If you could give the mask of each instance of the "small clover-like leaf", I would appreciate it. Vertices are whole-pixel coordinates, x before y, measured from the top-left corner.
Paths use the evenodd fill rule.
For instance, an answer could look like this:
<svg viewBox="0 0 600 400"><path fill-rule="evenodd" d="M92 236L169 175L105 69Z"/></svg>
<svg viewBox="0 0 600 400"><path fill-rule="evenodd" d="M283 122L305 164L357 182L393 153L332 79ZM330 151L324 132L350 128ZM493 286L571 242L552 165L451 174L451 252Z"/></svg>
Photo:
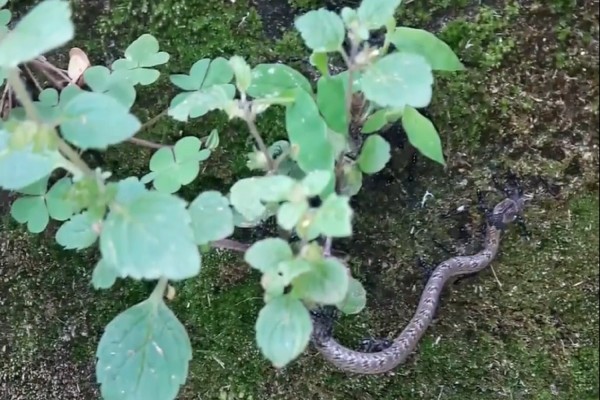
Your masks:
<svg viewBox="0 0 600 400"><path fill-rule="evenodd" d="M83 79L94 92L105 93L115 99L128 108L129 108L134 104L136 97L136 92L133 83L116 74L112 74L109 69L103 66L93 66L86 69L83 75Z"/></svg>
<svg viewBox="0 0 600 400"><path fill-rule="evenodd" d="M297 146L297 152L295 158L298 164L303 171L308 172L315 170L332 170L334 163L334 155L332 146L327 137L327 125L320 115L317 107L311 95L305 91L300 89L294 89L296 99L294 103L286 108L286 117L285 115L286 128L291 144Z"/></svg>
<svg viewBox="0 0 600 400"><path fill-rule="evenodd" d="M64 221L70 218L75 211L75 205L69 198L69 192L72 186L71 178L65 177L55 183L46 195L46 201L49 214L54 220L60 221Z"/></svg>
<svg viewBox="0 0 600 400"><path fill-rule="evenodd" d="M420 29L405 27L398 27L389 35L389 39L396 47L399 51L418 54L426 58L433 70L454 71L464 70L465 68L451 48L447 44L430 32Z"/></svg>
<svg viewBox="0 0 600 400"><path fill-rule="evenodd" d="M83 149L93 148L98 149L105 149L109 146L122 142L134 136L141 126L139 120L129 112L127 107L112 97L101 93L86 92L78 95L66 104L62 111L63 121L60 125L64 138L73 144Z"/></svg>
<svg viewBox="0 0 600 400"><path fill-rule="evenodd" d="M384 107L402 108L407 105L418 108L427 106L431 102L432 92L433 76L431 67L425 58L418 54L394 52L383 57L368 67L361 78L361 87L366 98Z"/></svg>
<svg viewBox="0 0 600 400"><path fill-rule="evenodd" d="M421 114L415 109L411 107L406 107L402 117L402 125L409 139L410 143L424 155L442 165L445 165L444 154L443 156L441 141L438 133L431 121Z"/></svg>
<svg viewBox="0 0 600 400"><path fill-rule="evenodd" d="M99 235L99 231L95 227L100 221L94 218L92 214L87 211L72 217L59 228L56 234L56 242L67 249L72 249L81 250L89 247L94 244Z"/></svg>
<svg viewBox="0 0 600 400"><path fill-rule="evenodd" d="M312 93L312 87L308 79L299 72L292 68L284 64L258 64L252 71L251 85L247 88L247 93L254 98L264 98L279 97L285 92L295 88L300 88L308 93Z"/></svg>
<svg viewBox="0 0 600 400"><path fill-rule="evenodd" d="M131 277L135 279L155 279L163 277L173 280L181 280L194 276L199 273L201 260L191 225L191 219L184 201L174 196L158 192L150 191L138 194L127 203L119 203L111 209L104 223L100 237L100 248L102 256L115 268L121 277Z"/></svg>
<svg viewBox="0 0 600 400"><path fill-rule="evenodd" d="M104 259L100 259L94 268L92 275L92 286L96 289L109 289L115 282L118 276L116 271L114 267L107 263Z"/></svg>
<svg viewBox="0 0 600 400"><path fill-rule="evenodd" d="M213 151L211 150L215 150L218 147L220 139L219 138L219 134L217 129L213 129L209 135L206 139L204 144L207 149Z"/></svg>
<svg viewBox="0 0 600 400"><path fill-rule="evenodd" d="M169 62L169 54L165 52L159 52L159 44L155 37L149 34L143 34L129 45L125 52L126 59L136 62L139 67L151 67Z"/></svg>
<svg viewBox="0 0 600 400"><path fill-rule="evenodd" d="M304 213L308 210L309 206L307 200L302 202L287 202L283 204L278 208L277 213L277 221L280 227L288 231L292 230L295 225L299 222Z"/></svg>
<svg viewBox="0 0 600 400"><path fill-rule="evenodd" d="M173 148L161 148L153 155L150 161L150 167L151 173L143 178L144 183L153 180L153 185L158 191L166 193L173 193L179 190L182 185L186 185L192 182L197 176L200 170L200 162L206 160L210 154L210 150L205 149L201 150L201 140L193 136L188 136L179 140Z"/></svg>
<svg viewBox="0 0 600 400"><path fill-rule="evenodd" d="M242 57L238 56L234 56L230 58L229 63L233 70L236 80L236 86L241 93L246 92L251 83L252 77L252 71L250 67L247 63Z"/></svg>
<svg viewBox="0 0 600 400"><path fill-rule="evenodd" d="M49 221L49 216L43 196L28 196L17 199L11 206L11 214L16 221L20 223L27 223L28 230L33 233L40 233L45 229Z"/></svg>
<svg viewBox="0 0 600 400"><path fill-rule="evenodd" d="M322 170L316 170L308 173L306 175L301 182L302 187L305 189L307 196L315 196L320 195L327 186L332 178L334 174L330 171Z"/></svg>
<svg viewBox="0 0 600 400"><path fill-rule="evenodd" d="M0 42L0 67L13 68L20 64L31 60L66 43L74 37L74 25L71 18L71 9L69 1L55 0L41 2L34 7L16 24L15 28L4 36Z"/></svg>
<svg viewBox="0 0 600 400"><path fill-rule="evenodd" d="M278 202L286 200L290 192L293 188L296 182L291 178L283 175L274 175L270 176L245 178L238 181L231 187L230 200L235 209L248 220L254 220L262 216L267 209L263 203L272 202Z"/></svg>
<svg viewBox="0 0 600 400"><path fill-rule="evenodd" d="M311 270L297 277L292 283L292 293L299 298L304 299L323 304L336 304L344 300L349 287L349 276L346 268L341 262L334 258L328 258L311 263Z"/></svg>
<svg viewBox="0 0 600 400"><path fill-rule="evenodd" d="M383 169L391 157L391 148L388 142L379 135L374 134L368 137L363 144L360 155L357 161L358 165L362 172L369 174L373 174Z"/></svg>
<svg viewBox="0 0 600 400"><path fill-rule="evenodd" d="M217 191L206 191L197 196L195 200L189 205L189 212L191 217L196 243L200 245L225 238L233 234L234 230L233 215L228 199Z"/></svg>
<svg viewBox="0 0 600 400"><path fill-rule="evenodd" d="M353 212L349 204L349 198L345 196L340 196L332 192L323 202L315 214L313 223L316 229L324 235L334 237L349 237L352 233L352 220Z"/></svg>
<svg viewBox="0 0 600 400"><path fill-rule="evenodd" d="M350 277L348 289L346 295L342 301L336 304L337 308L345 314L357 314L363 310L366 305L366 292L363 286L359 281L354 278Z"/></svg>
<svg viewBox="0 0 600 400"><path fill-rule="evenodd" d="M196 61L191 67L189 75L183 74L170 75L171 82L182 89L188 91L195 91L215 85L228 84L233 77L233 70L228 61L220 56L212 61L207 58Z"/></svg>
<svg viewBox="0 0 600 400"><path fill-rule="evenodd" d="M278 238L268 238L256 242L247 250L244 256L244 260L252 267L264 273L271 271L276 270L279 263L293 258L293 253L288 243L282 239Z"/></svg>
<svg viewBox="0 0 600 400"><path fill-rule="evenodd" d="M276 297L266 304L259 313L255 327L257 344L264 356L272 362L275 367L280 368L286 365L302 353L308 344L312 330L312 322L309 313L301 301L290 296L285 295Z"/></svg>
<svg viewBox="0 0 600 400"><path fill-rule="evenodd" d="M296 19L295 26L300 33L307 47L316 52L323 52L323 53L336 51L340 49L344 40L345 34L345 28L342 19L335 13L322 8L322 9L310 11Z"/></svg>
<svg viewBox="0 0 600 400"><path fill-rule="evenodd" d="M396 9L400 4L402 0L363 0L357 10L357 16L361 24L366 28L370 30L378 29L386 24L389 20L393 18Z"/></svg>
<svg viewBox="0 0 600 400"><path fill-rule="evenodd" d="M137 304L122 312L108 324L100 340L96 354L98 359L96 367L96 377L101 386L102 396L106 399L158 399L171 400L175 399L180 387L187 379L189 362L192 357L191 343L184 327L174 314L162 300L150 299Z"/></svg>

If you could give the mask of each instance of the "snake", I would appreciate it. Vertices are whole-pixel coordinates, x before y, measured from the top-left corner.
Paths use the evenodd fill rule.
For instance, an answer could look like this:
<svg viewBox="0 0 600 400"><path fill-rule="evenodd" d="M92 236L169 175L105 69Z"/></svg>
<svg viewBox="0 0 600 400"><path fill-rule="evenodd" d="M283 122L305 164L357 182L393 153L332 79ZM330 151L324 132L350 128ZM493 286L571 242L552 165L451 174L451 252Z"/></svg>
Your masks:
<svg viewBox="0 0 600 400"><path fill-rule="evenodd" d="M531 197L518 195L506 196L503 200L496 204L492 211L487 213L485 242L483 248L477 253L473 255L452 257L438 264L430 276L423 290L416 310L411 320L400 334L382 350L373 352L366 352L356 351L344 346L334 339L333 334L332 319L317 309L311 312L313 326L311 341L321 355L340 370L360 374L379 374L387 372L404 363L413 352L433 319L444 287L451 279L464 275L469 275L477 273L487 267L497 255L502 235L509 224L515 221L521 216L525 203Z"/></svg>

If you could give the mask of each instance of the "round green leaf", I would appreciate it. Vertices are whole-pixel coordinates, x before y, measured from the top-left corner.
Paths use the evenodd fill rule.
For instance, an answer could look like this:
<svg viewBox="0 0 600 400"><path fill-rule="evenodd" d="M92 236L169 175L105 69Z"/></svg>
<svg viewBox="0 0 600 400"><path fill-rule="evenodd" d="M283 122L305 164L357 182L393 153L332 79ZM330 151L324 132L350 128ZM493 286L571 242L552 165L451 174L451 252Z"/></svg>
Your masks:
<svg viewBox="0 0 600 400"><path fill-rule="evenodd" d="M366 292L364 288L360 282L354 278L350 276L348 290L344 299L340 303L336 304L337 308L345 314L357 314L363 310L366 305Z"/></svg>
<svg viewBox="0 0 600 400"><path fill-rule="evenodd" d="M366 134L367 133L372 133L378 131L384 127L388 122L386 117L387 109L380 109L368 117L368 118L363 125L361 132Z"/></svg>
<svg viewBox="0 0 600 400"><path fill-rule="evenodd" d="M426 58L433 70L457 71L466 69L456 55L447 44L430 32L420 29L405 27L398 27L389 36L389 40L396 46L399 51L404 52L418 54Z"/></svg>
<svg viewBox="0 0 600 400"><path fill-rule="evenodd" d="M349 198L332 193L324 201L318 209L314 217L313 223L316 229L324 235L334 237L347 237L352 235L352 220L353 212L349 204Z"/></svg>
<svg viewBox="0 0 600 400"><path fill-rule="evenodd" d="M437 131L431 121L421 114L415 109L411 107L406 107L402 117L402 125L408 136L410 143L424 155L429 158L445 166L444 154L443 156L441 141Z"/></svg>
<svg viewBox="0 0 600 400"><path fill-rule="evenodd" d="M201 259L191 226L191 220L184 201L174 196L156 192L145 192L126 204L119 204L111 209L105 221L100 237L100 248L103 258L115 268L121 277L131 277L135 279L155 279L163 277L173 280L187 279L199 273Z"/></svg>
<svg viewBox="0 0 600 400"><path fill-rule="evenodd" d="M279 263L293 258L293 253L288 243L282 239L278 238L268 238L256 242L247 250L244 256L244 260L252 267L264 273L276 270Z"/></svg>
<svg viewBox="0 0 600 400"><path fill-rule="evenodd" d="M95 242L99 235L97 229L95 229L93 225L101 223L97 220L87 211L74 216L62 225L58 230L56 234L56 242L67 249L73 249L80 250L91 246Z"/></svg>
<svg viewBox="0 0 600 400"><path fill-rule="evenodd" d="M311 270L299 276L292 281L292 293L299 298L326 305L335 304L342 302L346 296L349 285L349 278L347 269L341 262L334 258L327 258L317 262L313 262Z"/></svg>
<svg viewBox="0 0 600 400"><path fill-rule="evenodd" d="M255 327L257 344L264 356L272 362L275 367L280 368L286 365L302 353L308 344L312 330L312 322L309 313L300 300L287 296L280 296L274 298L260 310Z"/></svg>
<svg viewBox="0 0 600 400"><path fill-rule="evenodd" d="M17 199L11 206L11 214L15 220L21 223L27 223L28 230L33 233L40 233L45 229L49 221L48 211L43 197L39 196L28 196Z"/></svg>
<svg viewBox="0 0 600 400"><path fill-rule="evenodd" d="M189 207L195 239L197 244L206 244L212 241L223 239L233 234L234 230L233 215L228 199L216 191L206 191L197 196L195 200L191 203Z"/></svg>
<svg viewBox="0 0 600 400"><path fill-rule="evenodd" d="M324 76L329 76L329 62L327 53L312 52L310 57L309 62Z"/></svg>
<svg viewBox="0 0 600 400"><path fill-rule="evenodd" d="M370 30L378 29L386 24L389 20L394 18L395 9L400 5L401 0L362 0L357 10L357 15L361 25Z"/></svg>
<svg viewBox="0 0 600 400"><path fill-rule="evenodd" d="M150 67L166 63L169 59L169 54L165 52L159 52L159 44L155 37L149 34L143 34L129 45L125 52L126 58L134 62L141 67Z"/></svg>
<svg viewBox="0 0 600 400"><path fill-rule="evenodd" d="M235 92L235 86L230 84L221 84L219 85L214 85L198 91L181 93L174 97L169 106L168 115L179 121L185 122L190 118L198 118L213 110L222 109L234 98Z"/></svg>
<svg viewBox="0 0 600 400"><path fill-rule="evenodd" d="M60 126L64 138L73 144L83 149L95 148L100 149L105 149L109 146L122 142L134 136L141 125L138 119L128 112L128 108L113 98L105 94L85 92L78 95L64 106L62 115L63 121Z"/></svg>
<svg viewBox="0 0 600 400"><path fill-rule="evenodd" d="M379 135L374 134L368 137L363 144L363 146L359 157L357 161L362 172L369 174L373 174L383 169L391 157L391 148L388 142Z"/></svg>
<svg viewBox="0 0 600 400"><path fill-rule="evenodd" d="M234 56L230 58L229 63L233 70L236 80L236 86L240 92L246 92L251 83L252 73L250 66L246 62L243 57L238 56Z"/></svg>
<svg viewBox="0 0 600 400"><path fill-rule="evenodd" d="M286 230L291 231L309 207L309 205L307 201L297 203L289 202L284 203L278 208L277 215L277 221L280 227Z"/></svg>
<svg viewBox="0 0 600 400"><path fill-rule="evenodd" d="M42 1L35 6L16 24L15 28L4 36L0 42L0 67L13 68L20 64L31 60L70 41L74 36L74 25L71 19L71 9L68 0Z"/></svg>
<svg viewBox="0 0 600 400"><path fill-rule="evenodd" d="M345 28L342 19L335 13L322 8L322 9L310 11L296 19L295 26L300 33L307 47L314 51L323 53L336 51L341 48L345 35Z"/></svg>
<svg viewBox="0 0 600 400"><path fill-rule="evenodd" d="M305 177L302 179L301 184L304 188L308 196L315 196L320 195L327 186L332 178L334 174L330 171L322 170L316 170L307 173Z"/></svg>
<svg viewBox="0 0 600 400"><path fill-rule="evenodd" d="M107 263L104 259L100 259L96 265L93 271L92 276L92 284L95 289L109 289L115 282L117 277L117 273L115 269Z"/></svg>
<svg viewBox="0 0 600 400"><path fill-rule="evenodd" d="M106 399L152 399L171 400L175 399L180 387L187 378L189 361L192 357L191 343L184 327L162 300L149 299L122 312L108 324L100 340L96 354L97 358L96 375L101 387L102 396Z"/></svg>
<svg viewBox="0 0 600 400"><path fill-rule="evenodd" d="M431 67L425 58L417 54L396 52L385 56L368 67L361 78L361 86L365 96L370 100L383 107L389 107L402 108L407 105L419 108L427 106L431 102L433 78Z"/></svg>
<svg viewBox="0 0 600 400"><path fill-rule="evenodd" d="M65 176L55 183L46 195L46 201L50 217L58 221L64 221L70 218L75 211L75 206L68 196L72 185L71 179Z"/></svg>

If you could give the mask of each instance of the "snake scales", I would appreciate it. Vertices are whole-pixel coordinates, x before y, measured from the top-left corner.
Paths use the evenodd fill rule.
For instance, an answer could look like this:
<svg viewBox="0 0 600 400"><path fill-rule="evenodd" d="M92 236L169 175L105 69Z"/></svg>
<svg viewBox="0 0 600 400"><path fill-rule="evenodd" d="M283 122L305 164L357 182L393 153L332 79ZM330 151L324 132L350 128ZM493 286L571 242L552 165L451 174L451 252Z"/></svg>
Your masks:
<svg viewBox="0 0 600 400"><path fill-rule="evenodd" d="M322 313L312 312L313 324L312 342L324 358L342 370L362 374L375 374L387 372L402 364L415 349L419 341L432 321L442 290L449 279L461 275L475 273L487 267L495 257L498 252L502 231L521 214L526 198L522 196L511 196L498 203L488 217L485 244L484 248L475 255L453 257L439 264L432 273L422 293L416 312L406 327L387 349L376 352L361 352L352 350L338 343L332 336L332 323L331 319L324 318Z"/></svg>

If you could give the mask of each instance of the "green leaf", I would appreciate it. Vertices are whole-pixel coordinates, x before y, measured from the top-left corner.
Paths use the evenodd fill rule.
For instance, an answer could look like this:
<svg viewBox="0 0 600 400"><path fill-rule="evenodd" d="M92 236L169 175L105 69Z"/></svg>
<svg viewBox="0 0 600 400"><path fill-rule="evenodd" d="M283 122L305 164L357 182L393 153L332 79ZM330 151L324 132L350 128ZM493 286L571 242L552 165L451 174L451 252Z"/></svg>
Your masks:
<svg viewBox="0 0 600 400"><path fill-rule="evenodd" d="M125 52L126 59L136 62L139 67L150 67L166 63L169 59L169 54L165 52L159 52L159 44L155 37L149 34L143 34L129 45Z"/></svg>
<svg viewBox="0 0 600 400"><path fill-rule="evenodd" d="M418 54L424 57L428 62L433 70L456 71L464 70L465 68L451 48L447 44L430 32L420 29L405 27L398 27L389 35L389 39L396 47L399 51L404 52Z"/></svg>
<svg viewBox="0 0 600 400"><path fill-rule="evenodd" d="M96 265L93 271L92 276L92 285L96 290L101 289L109 289L116 282L117 274L116 270L111 266L103 259L100 259Z"/></svg>
<svg viewBox="0 0 600 400"><path fill-rule="evenodd" d="M205 89L193 92L187 92L181 93L174 97L169 106L168 115L179 121L185 122L190 118L198 118L213 110L222 109L235 97L235 86L230 84L220 84L211 86Z"/></svg>
<svg viewBox="0 0 600 400"><path fill-rule="evenodd" d="M363 0L357 10L357 16L363 26L370 30L375 30L380 28L385 25L389 20L394 18L395 11L400 4L402 0Z"/></svg>
<svg viewBox="0 0 600 400"><path fill-rule="evenodd" d="M46 201L49 214L52 218L58 221L64 221L70 218L75 211L75 205L69 198L69 192L72 186L71 178L65 177L55 183L46 195Z"/></svg>
<svg viewBox="0 0 600 400"><path fill-rule="evenodd" d="M296 19L295 26L300 33L307 47L316 52L320 52L324 53L338 51L342 46L346 32L342 19L334 12L321 8L322 9L310 11Z"/></svg>
<svg viewBox="0 0 600 400"><path fill-rule="evenodd" d="M419 108L427 106L431 102L433 78L431 67L425 58L416 54L395 52L378 60L367 68L361 79L361 86L365 96L370 100L383 107L393 107L402 109L406 105Z"/></svg>
<svg viewBox="0 0 600 400"><path fill-rule="evenodd" d="M162 300L149 299L122 312L108 324L100 340L96 354L98 359L96 367L97 380L101 385L101 394L106 399L154 399L175 400L180 387L187 379L189 362L192 357L191 343L184 327Z"/></svg>
<svg viewBox="0 0 600 400"><path fill-rule="evenodd" d="M191 226L191 220L184 201L174 196L158 192L146 192L136 196L133 200L125 204L118 204L111 209L105 221L100 237L100 248L103 258L116 268L120 277L131 277L135 279L154 279L165 277L171 280L181 280L197 275L200 269L201 259Z"/></svg>
<svg viewBox="0 0 600 400"><path fill-rule="evenodd" d="M344 166L344 176L343 180L344 184L340 190L339 194L346 196L351 197L357 194L360 190L362 186L363 174L359 167L355 165L349 166Z"/></svg>
<svg viewBox="0 0 600 400"><path fill-rule="evenodd" d="M139 120L129 112L127 107L106 94L86 92L78 95L66 104L63 109L63 121L60 125L64 138L73 144L83 149L93 148L98 149L105 149L109 146L122 142L134 136L141 126Z"/></svg>
<svg viewBox="0 0 600 400"><path fill-rule="evenodd" d="M309 93L312 93L312 88L310 82L301 73L286 65L282 64L258 64L252 71L252 79L251 84L248 88L247 93L254 98L269 98L281 96L284 92L295 88L299 88Z"/></svg>
<svg viewBox="0 0 600 400"><path fill-rule="evenodd" d="M290 192L296 183L292 178L281 175L245 178L237 181L231 188L230 197L230 201L237 211L241 214L248 220L254 220L262 216L267 211L262 202L278 202L286 200Z"/></svg>
<svg viewBox="0 0 600 400"><path fill-rule="evenodd" d="M386 117L387 109L381 109L370 115L363 125L361 132L366 134L367 133L372 133L378 131L384 127L388 122Z"/></svg>
<svg viewBox="0 0 600 400"><path fill-rule="evenodd" d="M373 174L383 169L391 157L391 148L388 142L379 135L375 134L368 137L363 144L360 155L357 161L362 172L369 174Z"/></svg>
<svg viewBox="0 0 600 400"><path fill-rule="evenodd" d="M74 37L74 27L71 17L71 9L68 1L41 1L18 22L13 30L6 34L0 42L0 67L13 68L22 63L30 61L37 57L66 43Z"/></svg>
<svg viewBox="0 0 600 400"><path fill-rule="evenodd" d="M205 147L209 150L214 150L218 147L219 143L219 134L217 130L218 129L213 129L207 138L205 142Z"/></svg>
<svg viewBox="0 0 600 400"><path fill-rule="evenodd" d="M72 249L81 250L89 247L94 244L99 235L99 227L100 221L93 217L92 214L87 211L72 217L59 228L56 234L56 241L62 246L67 249Z"/></svg>
<svg viewBox="0 0 600 400"><path fill-rule="evenodd" d="M329 128L336 132L340 133L347 134L348 130L348 117L346 109L345 97L345 86L342 80L324 76L320 78L317 83L317 102L320 113L324 118Z"/></svg>
<svg viewBox="0 0 600 400"><path fill-rule="evenodd" d="M410 143L424 155L429 158L443 165L445 165L441 142L437 131L431 121L421 114L415 109L411 107L406 107L402 117L402 125L408 136Z"/></svg>
<svg viewBox="0 0 600 400"><path fill-rule="evenodd" d="M132 83L117 74L111 74L111 71L107 68L103 66L93 66L87 69L86 69L83 75L84 80L93 91L99 93L104 93L117 100L122 104L129 109L134 104L136 97L136 91Z"/></svg>
<svg viewBox="0 0 600 400"><path fill-rule="evenodd" d="M260 310L255 327L257 344L264 356L272 362L275 367L281 368L293 360L302 353L308 344L312 330L312 322L309 313L300 300L287 296L278 296L268 303Z"/></svg>
<svg viewBox="0 0 600 400"><path fill-rule="evenodd" d="M315 196L320 195L327 186L332 178L334 174L330 171L322 170L316 170L308 173L306 175L301 182L302 187L305 189L307 196Z"/></svg>
<svg viewBox="0 0 600 400"><path fill-rule="evenodd" d="M189 212L191 217L196 243L200 245L225 238L233 234L234 230L233 215L228 199L216 191L206 191L197 196L195 200L189 205Z"/></svg>
<svg viewBox="0 0 600 400"><path fill-rule="evenodd" d="M283 261L291 260L293 257L293 253L288 243L282 239L278 238L267 238L256 242L247 250L244 256L244 260L252 267L264 273L276 270L279 264Z"/></svg>
<svg viewBox="0 0 600 400"><path fill-rule="evenodd" d="M295 89L294 92L296 99L294 103L286 108L286 128L291 145L297 146L297 154L295 159L302 170L308 172L315 170L332 170L334 165L334 158L333 149L327 137L327 125L320 115L317 107L313 99L310 94L300 89Z"/></svg>
<svg viewBox="0 0 600 400"><path fill-rule="evenodd" d="M327 53L323 52L319 53L320 52L312 52L309 61L323 76L329 76L329 68L328 63L329 65L328 57Z"/></svg>
<svg viewBox="0 0 600 400"><path fill-rule="evenodd" d="M336 304L337 308L345 314L357 314L365 308L366 304L366 292L364 288L360 282L354 278L350 276L348 290L344 299L340 302Z"/></svg>
<svg viewBox="0 0 600 400"><path fill-rule="evenodd" d="M150 166L151 174L146 175L142 180L145 183L153 179L153 185L158 191L166 193L173 193L179 190L182 185L186 185L192 182L197 176L200 170L200 162L206 160L210 154L210 150L205 149L201 150L201 141L197 137L191 136L187 136L177 141L173 149L165 147L160 149L153 154L150 161Z"/></svg>
<svg viewBox="0 0 600 400"><path fill-rule="evenodd" d="M0 187L9 190L18 190L30 185L48 176L59 164L63 159L56 150L47 150L33 151L33 144L28 144L17 149L10 145L11 136L7 131L0 129ZM21 132L14 132L18 135Z"/></svg>
<svg viewBox="0 0 600 400"><path fill-rule="evenodd" d="M17 199L11 206L11 214L16 221L20 223L27 223L28 230L33 233L40 233L45 229L49 221L49 216L43 196L28 196Z"/></svg>
<svg viewBox="0 0 600 400"><path fill-rule="evenodd" d="M337 237L347 237L352 235L352 220L353 212L349 204L349 198L345 196L340 196L332 192L324 201L318 209L315 215L313 223L318 231L326 236Z"/></svg>
<svg viewBox="0 0 600 400"><path fill-rule="evenodd" d="M327 258L320 261L311 263L312 267L310 271L299 276L292 282L292 294L300 298L318 303L327 305L336 304L344 300L349 286L349 277L347 269L341 262L334 258Z"/></svg>
<svg viewBox="0 0 600 400"><path fill-rule="evenodd" d="M297 203L287 202L283 204L278 208L277 213L277 221L280 227L286 230L291 231L298 222L303 215L308 209L309 205L307 201Z"/></svg>
<svg viewBox="0 0 600 400"><path fill-rule="evenodd" d="M252 71L250 67L242 57L238 56L234 56L230 58L229 63L233 70L236 80L236 86L240 92L245 93L250 85L252 77Z"/></svg>
<svg viewBox="0 0 600 400"><path fill-rule="evenodd" d="M20 193L29 195L34 196L42 196L46 194L48 187L49 175L39 180L28 186L18 190Z"/></svg>
<svg viewBox="0 0 600 400"><path fill-rule="evenodd" d="M232 67L226 59L219 57L211 61L209 58L198 60L192 66L189 75L181 74L170 75L171 82L182 89L189 91L195 91L215 85L219 85L228 84L234 76Z"/></svg>

